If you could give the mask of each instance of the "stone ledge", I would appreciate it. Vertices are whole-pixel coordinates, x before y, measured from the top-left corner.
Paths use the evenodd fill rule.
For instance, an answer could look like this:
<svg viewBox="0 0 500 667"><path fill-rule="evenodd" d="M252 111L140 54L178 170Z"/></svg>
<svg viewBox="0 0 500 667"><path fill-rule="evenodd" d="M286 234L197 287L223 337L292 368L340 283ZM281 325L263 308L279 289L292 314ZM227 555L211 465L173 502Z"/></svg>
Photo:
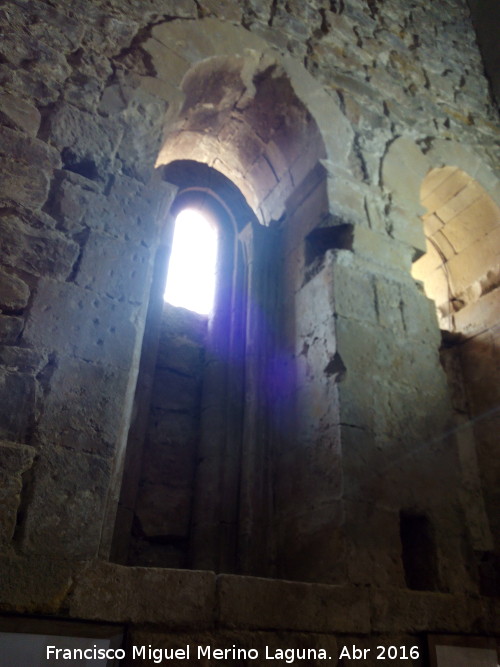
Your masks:
<svg viewBox="0 0 500 667"><path fill-rule="evenodd" d="M213 626L215 595L215 574L211 572L152 568L130 567L104 562L92 562L77 576L74 590L69 601L70 616L85 619L112 622L150 623L174 629L187 628L205 629Z"/></svg>
<svg viewBox="0 0 500 667"><path fill-rule="evenodd" d="M426 591L414 591L393 588L389 589L372 590L370 593L373 629L374 632L455 632L470 633L472 628L478 633L495 631L495 622L490 616L492 604L485 598Z"/></svg>
<svg viewBox="0 0 500 667"><path fill-rule="evenodd" d="M333 632L366 634L370 632L370 621L369 598L367 590L354 588L322 584L315 584L222 574L217 577L217 589L219 622L222 627L236 628L301 631L306 632Z"/></svg>
<svg viewBox="0 0 500 667"><path fill-rule="evenodd" d="M50 559L37 555L30 558L21 558L8 555L0 557L0 611L5 613L50 614L57 614L60 610L61 604L71 587L74 564L67 562Z"/></svg>
<svg viewBox="0 0 500 667"><path fill-rule="evenodd" d="M500 633L500 602L494 599L397 588L374 588L308 583L188 570L131 567L100 561L60 561L38 556L18 557L12 555L0 556L0 613L48 615L77 620L159 627L164 631L207 632L295 632L307 634L354 634L358 637L372 633L391 634L433 632L491 634Z"/></svg>

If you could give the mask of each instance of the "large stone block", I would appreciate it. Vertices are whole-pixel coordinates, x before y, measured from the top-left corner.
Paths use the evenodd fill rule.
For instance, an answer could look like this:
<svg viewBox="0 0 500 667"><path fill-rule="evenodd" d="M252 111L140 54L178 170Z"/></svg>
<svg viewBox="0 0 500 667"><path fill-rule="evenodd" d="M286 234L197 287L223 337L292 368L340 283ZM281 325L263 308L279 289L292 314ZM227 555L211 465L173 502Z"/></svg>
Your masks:
<svg viewBox="0 0 500 667"><path fill-rule="evenodd" d="M68 283L61 283L51 280L40 280L24 335L25 342L36 348L56 351L61 355L68 354L90 361L102 361L128 370L132 362L138 330L136 307L128 304L115 302L107 297L101 297L90 291Z"/></svg>
<svg viewBox="0 0 500 667"><path fill-rule="evenodd" d="M115 177L107 195L102 194L94 181L68 171L62 170L56 174L58 183L54 190L53 205L53 214L60 222L61 227L66 230L77 231L84 227L135 243L152 247L157 241L158 233L170 205L177 191L177 187L167 184L157 177L145 186L135 179L122 175Z"/></svg>
<svg viewBox="0 0 500 667"><path fill-rule="evenodd" d="M165 302L163 313L162 328L160 334L160 342L164 339L171 337L178 337L189 336L189 339L201 345L204 345L207 333L207 317L183 308L174 306Z"/></svg>
<svg viewBox="0 0 500 667"><path fill-rule="evenodd" d="M26 305L29 299L30 291L28 285L18 277L0 270L0 309L8 311L15 311L23 309Z"/></svg>
<svg viewBox="0 0 500 667"><path fill-rule="evenodd" d="M88 49L105 55L109 57L116 55L128 48L139 27L137 22L130 20L121 10L119 16L110 16L105 14L97 23L85 31L85 44Z"/></svg>
<svg viewBox="0 0 500 667"><path fill-rule="evenodd" d="M129 242L118 240L96 233L91 233L84 247L78 272L74 282L84 288L91 289L99 294L123 301L140 304L146 299L149 288L148 276L151 272L150 252L145 248Z"/></svg>
<svg viewBox="0 0 500 667"><path fill-rule="evenodd" d="M456 313L454 315L456 330L469 337L475 336L484 331L495 327L500 318L500 289L498 288L490 292L481 296L479 300L468 305Z"/></svg>
<svg viewBox="0 0 500 667"><path fill-rule="evenodd" d="M123 417L123 408L126 398L128 376L125 371L112 366L73 359L64 358L58 362L50 381L50 390L44 401L43 410L37 426L36 438L46 444L62 445L67 448L111 458L118 440Z"/></svg>
<svg viewBox="0 0 500 667"><path fill-rule="evenodd" d="M70 273L79 253L79 248L78 244L66 238L59 232L34 226L15 214L8 214L0 218L0 251L4 264L37 276L51 277L65 279Z"/></svg>
<svg viewBox="0 0 500 667"><path fill-rule="evenodd" d="M0 126L0 154L27 165L31 165L40 171L45 170L49 170L60 167L61 161L59 152L52 146L38 139L30 137L23 133L9 128Z"/></svg>
<svg viewBox="0 0 500 667"><path fill-rule="evenodd" d="M72 170L90 172L94 171L102 176L110 167L115 156L118 145L123 135L124 129L115 119L108 119L85 112L69 104L64 104L50 117L50 129L49 138L53 144L61 150L66 149L65 162Z"/></svg>
<svg viewBox="0 0 500 667"><path fill-rule="evenodd" d="M399 512L377 507L375 503L368 503L364 501L366 496L362 496L359 503L349 502L345 503L346 513L345 527L347 543L347 558L348 580L356 585L382 587L399 585L404 587L404 576L401 555L402 550L399 531ZM353 485L353 479L349 476L345 483L346 488ZM357 494L351 493L351 497Z"/></svg>
<svg viewBox="0 0 500 667"><path fill-rule="evenodd" d="M211 627L214 621L213 612L215 601L215 575L211 572L148 568L126 567L110 563L96 562L89 565L76 579L73 593L70 599L70 616L93 620L104 620L112 622L130 622L144 624L162 624L165 628L180 629L194 628L200 630Z"/></svg>
<svg viewBox="0 0 500 667"><path fill-rule="evenodd" d="M414 339L432 346L436 349L440 346L440 334L437 322L434 302L426 297L423 293L418 290L416 285L408 284L401 284L401 300L400 304L406 334L410 339Z"/></svg>
<svg viewBox="0 0 500 667"><path fill-rule="evenodd" d="M0 436L13 441L24 442L32 428L35 416L35 403L36 391L34 378L31 374L0 370L0 403L1 407L0 418Z"/></svg>
<svg viewBox="0 0 500 667"><path fill-rule="evenodd" d="M108 195L108 204L109 210L105 210L101 228L107 233L113 236L124 237L132 242L143 243L149 248L157 242L159 230L163 227L166 215L177 192L178 188L162 180L158 171L149 182L144 185L135 179L122 175L116 177ZM93 222L95 227L99 221L97 217Z"/></svg>
<svg viewBox="0 0 500 667"><path fill-rule="evenodd" d="M288 630L318 632L355 632L363 635L370 631L370 609L368 593L362 589L316 584L312 584L223 574L217 577L217 592L220 626L228 628L239 628L277 630Z"/></svg>
<svg viewBox="0 0 500 667"><path fill-rule="evenodd" d="M46 614L55 614L60 612L61 604L71 588L73 581L72 565L68 562L38 556L32 557L0 556L0 569L2 573L0 580L0 609L5 613Z"/></svg>
<svg viewBox="0 0 500 667"><path fill-rule="evenodd" d="M0 441L0 550L2 550L11 542L17 522L17 515L21 499L22 481L22 474L31 467L36 451L33 447L18 444L6 441Z"/></svg>
<svg viewBox="0 0 500 667"><path fill-rule="evenodd" d="M8 93L0 93L0 119L14 128L25 132L31 136L36 136L41 123L41 115L37 108L23 99Z"/></svg>
<svg viewBox="0 0 500 667"><path fill-rule="evenodd" d="M99 457L55 447L45 447L40 453L36 464L33 469L33 479L30 491L31 503L27 509L22 529L22 549L23 553L50 556L59 558L88 559L96 556L99 545L105 504L110 476L110 463Z"/></svg>
<svg viewBox="0 0 500 667"><path fill-rule="evenodd" d="M21 332L25 321L19 317L0 315L0 344L14 344Z"/></svg>
<svg viewBox="0 0 500 667"><path fill-rule="evenodd" d="M397 588L389 589L372 589L370 596L374 632L424 632L430 629L434 632L449 632L453 633L470 632L470 628L474 627L477 632L481 632L481 628L489 625L487 610L479 599L469 598L464 596L430 592L411 591Z"/></svg>
<svg viewBox="0 0 500 667"><path fill-rule="evenodd" d="M194 419L192 414L172 411L166 411L161 408L152 408L150 414L148 425L148 441L154 446L158 445L162 446L165 445L172 449L179 448L188 449L192 445L196 438L198 433L198 421Z"/></svg>
<svg viewBox="0 0 500 667"><path fill-rule="evenodd" d="M50 178L50 174L38 166L16 162L8 158L2 158L2 162L0 166L0 198L10 200L27 207L36 209L40 207L46 202L49 192Z"/></svg>
<svg viewBox="0 0 500 667"><path fill-rule="evenodd" d="M152 484L167 484L174 487L183 487L190 486L196 461L195 439L185 439L177 442L167 439L169 434L167 421L166 425L167 429L163 436L163 441L154 445L150 438L148 429L148 438L143 453L142 476L143 480ZM180 415L174 414L169 415L172 422ZM192 430L193 426L188 423L188 430Z"/></svg>
<svg viewBox="0 0 500 667"><path fill-rule="evenodd" d="M378 267L383 267L385 275L401 272L405 275L409 275L411 268L411 264L414 253L413 247L390 237L390 236L374 232L365 227L357 226L354 233L354 239L353 248L356 255L362 260L368 260L367 269L372 264Z"/></svg>
<svg viewBox="0 0 500 667"><path fill-rule="evenodd" d="M184 375L195 377L201 375L203 368L204 348L185 337L174 338L162 337L160 340L157 359L157 367L167 368Z"/></svg>
<svg viewBox="0 0 500 667"><path fill-rule="evenodd" d="M325 489L320 488L316 497L309 498L302 495L300 488L295 495L290 496L284 493L281 502L281 512L277 522L279 526L277 540L279 545L277 570L282 579L291 579L303 582L323 582L329 584L345 583L346 579L345 541L343 528L344 518L344 508L342 500L330 499L325 500ZM339 496L340 488L332 484L331 493L332 497ZM312 479L310 486L314 486Z"/></svg>
<svg viewBox="0 0 500 667"><path fill-rule="evenodd" d="M135 91L134 96L126 112L128 125L127 129L122 136L117 155L122 164L122 168L124 172L145 183L150 179L154 172L155 162L160 150L165 113L168 107L167 103L144 90L139 88Z"/></svg>
<svg viewBox="0 0 500 667"><path fill-rule="evenodd" d="M136 505L135 512L140 524L141 530L149 537L174 536L187 538L189 530L192 490L190 486L170 485L167 477L162 484L153 484L147 483L142 485L139 490Z"/></svg>
<svg viewBox="0 0 500 667"><path fill-rule="evenodd" d="M199 397L201 389L199 383L195 378L183 376L169 370L158 369L155 375L151 404L155 408L161 408L167 411L177 410L193 412L199 407Z"/></svg>
<svg viewBox="0 0 500 667"><path fill-rule="evenodd" d="M350 319L373 323L377 322L377 306L373 274L368 271L349 254L345 253L339 255L340 261L336 261L336 253L327 253L327 261L332 263L332 282L329 289L332 295L332 300L335 313Z"/></svg>
<svg viewBox="0 0 500 667"><path fill-rule="evenodd" d="M66 231L79 231L82 227L82 218L88 210L97 209L98 215L101 207L105 206L106 198L101 194L99 186L92 180L68 170L58 170L55 174L55 183L51 205L51 212L58 221L60 228Z"/></svg>
<svg viewBox="0 0 500 667"><path fill-rule="evenodd" d="M0 365L9 371L34 374L38 372L47 361L46 357L35 350L8 345L4 345L0 344Z"/></svg>

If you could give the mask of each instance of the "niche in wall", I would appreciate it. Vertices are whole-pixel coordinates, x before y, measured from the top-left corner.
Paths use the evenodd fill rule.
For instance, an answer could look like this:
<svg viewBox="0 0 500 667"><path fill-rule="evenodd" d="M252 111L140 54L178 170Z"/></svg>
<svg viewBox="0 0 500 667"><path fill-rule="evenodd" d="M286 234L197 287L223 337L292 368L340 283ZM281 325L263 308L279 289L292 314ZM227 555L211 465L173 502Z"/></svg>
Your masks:
<svg viewBox="0 0 500 667"><path fill-rule="evenodd" d="M226 477L232 477L232 495L224 494L232 523L236 524L238 461L240 449L243 375L238 365L242 363L244 336L244 274L241 249L236 238L240 229L250 221L257 223L242 194L228 179L214 169L193 161L176 161L163 168L162 177L180 188L167 219L165 233L166 243L157 260L158 266L168 262L173 225L179 212L188 208L200 213L217 229L219 249L216 264L216 284L214 304L209 316L163 302L165 271L159 266L151 298L136 396L136 417L131 429L121 510L127 520L117 529L115 559L133 565L182 568L192 566L193 531L200 502L196 495L205 484L199 480L199 463L206 463L207 457L201 452L206 438L218 438L217 446L226 447L227 429L231 430L231 454L224 458L233 463L231 473L226 472ZM212 452L215 467L220 464L219 457ZM228 401L234 411L227 417ZM228 383L232 383L231 396L228 400ZM211 493L205 488L202 495Z"/></svg>
<svg viewBox="0 0 500 667"><path fill-rule="evenodd" d="M429 520L425 515L407 512L400 512L400 533L402 548L402 558L406 584L409 589L416 590L439 590L438 579L436 549L432 526Z"/></svg>

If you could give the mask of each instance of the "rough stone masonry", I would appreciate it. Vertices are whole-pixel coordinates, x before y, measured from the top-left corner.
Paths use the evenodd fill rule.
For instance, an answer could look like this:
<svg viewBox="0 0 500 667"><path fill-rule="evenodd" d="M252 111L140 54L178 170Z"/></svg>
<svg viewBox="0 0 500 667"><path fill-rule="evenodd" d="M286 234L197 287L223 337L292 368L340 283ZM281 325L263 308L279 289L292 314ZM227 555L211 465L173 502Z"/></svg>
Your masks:
<svg viewBox="0 0 500 667"><path fill-rule="evenodd" d="M407 664L425 665L426 633L499 636L500 495L498 490L500 205L498 121L466 0L411 0L220 0L6 0L0 12L0 611L23 627L23 616L126 625L129 644L168 649L197 644L254 649L323 649L338 661L341 647L417 646ZM209 320L163 304L162 294L176 210L202 200L217 220L220 242L217 303ZM363 664L377 661L373 649Z"/></svg>

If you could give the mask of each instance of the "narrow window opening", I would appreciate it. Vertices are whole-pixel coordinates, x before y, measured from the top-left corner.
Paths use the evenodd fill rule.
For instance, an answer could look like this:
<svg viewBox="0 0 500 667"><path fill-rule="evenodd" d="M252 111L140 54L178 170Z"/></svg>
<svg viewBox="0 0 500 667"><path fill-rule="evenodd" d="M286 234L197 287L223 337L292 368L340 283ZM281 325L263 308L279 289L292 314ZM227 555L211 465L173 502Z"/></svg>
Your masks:
<svg viewBox="0 0 500 667"><path fill-rule="evenodd" d="M184 208L176 217L171 254L166 286L164 296L164 300L172 305L185 308L200 314L207 315L212 311L215 295L218 237L216 225L212 222L199 211L193 208Z"/></svg>
<svg viewBox="0 0 500 667"><path fill-rule="evenodd" d="M401 512L400 517L400 532L402 548L402 558L407 588L414 590L439 590L436 557L436 551L432 526L428 518L423 515Z"/></svg>

